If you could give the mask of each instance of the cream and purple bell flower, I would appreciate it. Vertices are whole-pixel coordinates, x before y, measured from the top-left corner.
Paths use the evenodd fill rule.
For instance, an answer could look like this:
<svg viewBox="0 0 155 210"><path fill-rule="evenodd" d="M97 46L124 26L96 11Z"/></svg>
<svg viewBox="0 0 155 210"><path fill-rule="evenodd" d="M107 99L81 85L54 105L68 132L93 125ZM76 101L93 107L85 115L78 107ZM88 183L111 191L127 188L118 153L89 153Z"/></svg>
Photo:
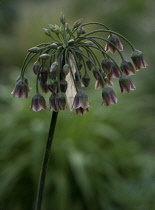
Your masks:
<svg viewBox="0 0 155 210"><path fill-rule="evenodd" d="M103 102L102 100L102 105L109 106L111 104L116 104L118 100L115 93L113 89L109 87L104 87L106 88L103 88L102 92L102 96Z"/></svg>
<svg viewBox="0 0 155 210"><path fill-rule="evenodd" d="M133 51L133 52L131 56L132 60L137 71L141 69L142 68L146 68L147 66L147 64L143 57L143 53L141 51L137 50Z"/></svg>
<svg viewBox="0 0 155 210"><path fill-rule="evenodd" d="M135 85L133 84L129 76L124 75L123 74L119 80L120 87L121 91L121 93L126 93L124 92L130 93L128 92L132 91L136 89Z"/></svg>
<svg viewBox="0 0 155 210"><path fill-rule="evenodd" d="M32 100L31 107L32 110L36 112L42 110L42 109L45 110L47 108L46 103L46 102L43 96L38 93L37 93L33 96Z"/></svg>
<svg viewBox="0 0 155 210"><path fill-rule="evenodd" d="M75 96L73 104L73 109L76 109L76 113L79 114L83 115L84 114L89 110L87 109L91 106L89 106L88 97L86 93L84 91L80 90Z"/></svg>
<svg viewBox="0 0 155 210"><path fill-rule="evenodd" d="M107 42L105 47L105 51L109 52L109 51L113 54L115 54L117 51L117 49L121 51L123 51L123 46L118 36L117 36L113 34L112 34L108 36L108 41L110 42Z"/></svg>

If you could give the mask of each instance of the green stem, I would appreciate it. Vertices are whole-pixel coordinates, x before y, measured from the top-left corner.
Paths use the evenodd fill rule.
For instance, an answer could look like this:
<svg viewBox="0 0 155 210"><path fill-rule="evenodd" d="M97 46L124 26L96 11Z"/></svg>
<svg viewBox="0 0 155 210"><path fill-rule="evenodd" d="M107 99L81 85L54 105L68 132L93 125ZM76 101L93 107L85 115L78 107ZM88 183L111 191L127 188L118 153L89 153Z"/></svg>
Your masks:
<svg viewBox="0 0 155 210"><path fill-rule="evenodd" d="M122 35L114 31L110 30L105 30L99 29L101 30L95 30L90 32L84 35L87 36L94 33L101 32L106 32L111 33L117 35L126 41L131 47L134 52L135 48L131 42Z"/></svg>
<svg viewBox="0 0 155 210"><path fill-rule="evenodd" d="M75 50L76 52L82 55L88 59L89 61L90 59L90 61L98 72L103 83L104 84L105 83L102 77L101 73L99 69L94 63L92 60L93 59L91 59L83 53L81 51Z"/></svg>
<svg viewBox="0 0 155 210"><path fill-rule="evenodd" d="M80 25L82 26L91 25L91 24L100 25L104 27L109 30L110 30L106 25L99 22L89 22L84 24Z"/></svg>
<svg viewBox="0 0 155 210"><path fill-rule="evenodd" d="M52 117L50 125L48 137L46 146L44 155L43 160L40 176L40 180L39 180L37 196L36 205L35 210L41 210L42 202L42 200L44 188L46 176L46 174L49 158L51 150L52 143L55 129L56 124L58 115L58 112L55 112L53 111Z"/></svg>

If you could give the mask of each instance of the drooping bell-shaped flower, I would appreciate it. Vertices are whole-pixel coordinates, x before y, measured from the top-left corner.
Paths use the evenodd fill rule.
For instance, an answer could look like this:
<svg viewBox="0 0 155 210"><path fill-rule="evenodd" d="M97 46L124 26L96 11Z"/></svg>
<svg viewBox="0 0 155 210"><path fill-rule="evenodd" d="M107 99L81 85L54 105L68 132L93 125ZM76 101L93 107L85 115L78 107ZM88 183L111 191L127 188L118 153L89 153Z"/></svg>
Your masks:
<svg viewBox="0 0 155 210"><path fill-rule="evenodd" d="M117 101L116 95L112 88L108 87L104 87L106 88L103 88L102 93L102 98L103 100L102 105L110 106L108 105L112 104L116 104L118 100Z"/></svg>
<svg viewBox="0 0 155 210"><path fill-rule="evenodd" d="M120 66L121 69L123 74L127 75L128 76L136 73L136 71L134 67L131 62L127 61L128 60L123 60Z"/></svg>
<svg viewBox="0 0 155 210"><path fill-rule="evenodd" d="M60 110L64 110L66 107L66 99L64 95L60 92L60 93L55 94L51 94L50 99L49 97L50 110L53 111L58 112Z"/></svg>
<svg viewBox="0 0 155 210"><path fill-rule="evenodd" d="M18 80L12 93L12 94L14 97L23 98L27 98L28 97L28 93L30 89L28 85L27 83L26 85L26 82L20 79L21 80Z"/></svg>
<svg viewBox="0 0 155 210"><path fill-rule="evenodd" d="M73 109L76 109L76 113L78 114L82 114L82 115L86 113L88 110L89 106L88 97L86 93L84 91L80 90L75 96L73 104Z"/></svg>
<svg viewBox="0 0 155 210"><path fill-rule="evenodd" d="M121 89L121 93L127 92L128 93L131 91L135 90L136 88L134 84L132 82L130 78L131 77L125 76L127 75L122 75L120 79L119 80L120 87Z"/></svg>
<svg viewBox="0 0 155 210"><path fill-rule="evenodd" d="M45 110L46 108L46 102L43 96L38 93L36 93L33 97L32 99L31 108L33 111L37 111L36 112L41 110L41 109Z"/></svg>
<svg viewBox="0 0 155 210"><path fill-rule="evenodd" d="M106 51L108 52L109 51L113 54L115 54L117 51L117 49L121 51L123 51L123 46L118 36L117 36L113 34L112 34L108 36L108 41L110 41L106 43L105 50Z"/></svg>
<svg viewBox="0 0 155 210"><path fill-rule="evenodd" d="M131 56L132 59L134 64L137 71L141 69L142 68L146 68L147 66L147 64L143 57L143 53L140 51L139 50L135 50L135 52L134 50Z"/></svg>

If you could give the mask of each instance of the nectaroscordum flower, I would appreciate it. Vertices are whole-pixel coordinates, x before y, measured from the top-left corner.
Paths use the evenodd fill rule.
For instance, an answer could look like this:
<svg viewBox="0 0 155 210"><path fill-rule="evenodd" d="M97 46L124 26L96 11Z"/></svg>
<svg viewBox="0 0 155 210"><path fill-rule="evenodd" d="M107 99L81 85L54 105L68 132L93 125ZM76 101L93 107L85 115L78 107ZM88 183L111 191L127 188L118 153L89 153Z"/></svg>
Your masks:
<svg viewBox="0 0 155 210"><path fill-rule="evenodd" d="M109 52L107 51L109 51L114 54L117 52L117 47L118 49L118 50L123 51L123 46L118 36L117 36L113 34L111 34L110 36L109 34L108 40L107 44L106 42L105 51Z"/></svg>
<svg viewBox="0 0 155 210"><path fill-rule="evenodd" d="M31 108L33 111L37 111L35 112L42 110L40 109L44 109L45 111L46 107L46 102L43 96L38 93L36 93L33 97L32 99Z"/></svg>
<svg viewBox="0 0 155 210"><path fill-rule="evenodd" d="M49 100L50 110L56 112L60 110L64 110L67 108L71 112L75 109L77 114L83 114L88 111L89 106L88 99L86 92L87 88L93 80L92 73L95 79L95 89L102 88L102 97L103 101L102 104L108 106L111 104L117 104L117 99L113 89L108 86L112 86L114 78L119 79L120 88L122 93L136 89L129 76L136 73L136 71L146 67L147 65L144 59L141 51L136 50L130 41L120 34L110 29L102 23L94 22L84 23L82 18L76 21L75 22L72 27L67 23L65 17L61 12L60 21L62 25L60 26L53 24L49 24L49 28L43 28L43 32L49 37L49 42L42 43L30 48L22 66L21 74L17 82L12 94L19 98L28 97L28 93L30 90L24 76L25 74L26 68L30 61L35 57L33 68L33 71L36 77L35 85L37 94L33 97L31 106L34 111L38 111L45 108L45 100L40 93L41 90L45 94L49 94ZM124 58L122 41L126 42L132 49L132 54L131 56L133 63ZM93 24L101 28L88 32L85 27ZM109 51L113 54L117 53L121 60L119 65L112 56L108 53ZM102 34L108 34L108 38L105 38ZM103 40L106 44L105 49L103 46ZM101 53L101 58L96 52ZM101 36L97 36L99 32Z"/></svg>
<svg viewBox="0 0 155 210"><path fill-rule="evenodd" d="M116 104L118 100L117 101L116 95L112 88L108 87L104 87L106 88L103 88L102 93L102 100L103 98L102 105L110 106L108 105L112 104Z"/></svg>
<svg viewBox="0 0 155 210"><path fill-rule="evenodd" d="M134 84L132 82L130 78L131 77L125 76L127 75L122 75L120 79L119 80L120 87L121 89L121 93L127 92L128 93L131 91L135 90L136 88Z"/></svg>
<svg viewBox="0 0 155 210"><path fill-rule="evenodd" d="M30 89L29 88L27 83L26 85L26 82L20 79L19 82L18 80L12 93L12 94L14 97L23 98L27 98L28 97L28 93Z"/></svg>
<svg viewBox="0 0 155 210"><path fill-rule="evenodd" d="M79 91L76 95L74 99L73 105L73 109L76 109L77 114L81 114L82 115L86 113L84 112L87 112L89 107L88 98L87 94L83 91Z"/></svg>
<svg viewBox="0 0 155 210"><path fill-rule="evenodd" d="M143 53L141 51L137 50L133 51L133 52L131 56L132 59L135 66L136 70L140 70L142 68L146 68L147 66L147 64L143 57Z"/></svg>
<svg viewBox="0 0 155 210"><path fill-rule="evenodd" d="M113 86L113 77L119 80L120 87L122 93L136 89L128 75L135 74L135 70L139 70L142 68L146 68L147 65L144 59L141 51L136 50L132 43L122 35L108 28L105 24L97 22L92 22L84 23L82 18L78 20L71 27L66 21L65 16L61 12L60 19L61 26L53 24L49 24L49 28L43 28L43 31L47 37L48 35L49 41L30 48L21 68L21 73L16 82L12 95L19 98L27 97L30 90L27 80L24 76L28 65L35 57L33 68L33 71L35 75L35 81L36 93L33 97L31 107L33 111L39 111L42 109L46 109L46 102L40 91L49 96L49 100L50 110L53 112L44 156L38 188L36 207L35 210L41 210L42 198L44 187L47 166L49 158L52 141L57 120L58 112L67 108L71 112L75 109L77 114L83 115L87 112L89 107L88 96L86 93L87 88L93 80L92 74L95 79L95 89L102 88L102 105L108 106L117 103L116 95L113 89L109 86ZM135 68L133 66L131 62L124 58L122 41L126 42L131 48L133 52L131 56ZM100 28L89 32L85 29L91 25L95 25ZM121 67L115 60L115 58L110 55L109 51L114 55L117 51L118 56L116 60L120 59ZM105 48L102 46L104 41L106 44Z"/></svg>

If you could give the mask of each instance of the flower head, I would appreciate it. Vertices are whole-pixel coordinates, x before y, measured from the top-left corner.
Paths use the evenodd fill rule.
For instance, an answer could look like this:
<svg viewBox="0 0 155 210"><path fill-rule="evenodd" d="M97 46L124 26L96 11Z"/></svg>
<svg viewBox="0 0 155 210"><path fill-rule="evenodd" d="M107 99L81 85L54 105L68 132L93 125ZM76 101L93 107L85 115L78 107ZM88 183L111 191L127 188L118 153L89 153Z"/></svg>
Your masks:
<svg viewBox="0 0 155 210"><path fill-rule="evenodd" d="M32 99L31 108L33 111L37 111L35 112L42 110L40 109L44 109L45 111L46 107L46 102L43 96L38 93L36 93L33 97Z"/></svg>
<svg viewBox="0 0 155 210"><path fill-rule="evenodd" d="M25 59L22 66L21 75L16 81L16 85L13 91L13 95L20 98L28 96L29 89L27 79L24 77L27 65L34 56L37 56L36 61L33 66L33 70L36 77L35 85L37 94L32 98L32 109L38 111L45 108L45 102L43 96L39 94L40 89L43 93L51 93L49 100L50 110L57 112L66 108L66 103L71 113L74 108L77 114L83 114L87 112L89 107L88 98L87 94L82 89L87 89L92 79L91 75L92 73L96 81L95 85L95 89L102 88L102 96L103 100L102 105L117 104L117 99L113 89L108 86L113 86L113 78L119 79L120 88L122 93L131 91L135 89L135 87L128 76L135 73L136 71L146 67L147 65L143 57L142 51L134 50L131 56L134 65L125 59L123 53L123 46L121 42L122 38L133 49L135 49L131 42L126 39L125 37L118 33L109 29L106 25L98 22L83 23L83 19L78 19L71 27L67 22L63 13L60 14L60 21L61 25L49 24L49 29L43 28L44 34L51 38L48 43L45 42L29 49L28 54ZM120 68L114 58L109 55L109 51L114 54L117 52L122 61ZM92 24L102 27L96 30L88 32L86 27ZM105 32L110 34L106 40L101 34ZM99 40L106 41L105 51ZM103 59L99 61L99 52ZM94 34L93 37L89 35ZM100 37L98 34L100 32Z"/></svg>
<svg viewBox="0 0 155 210"><path fill-rule="evenodd" d="M20 79L21 80L18 80L12 93L12 94L14 97L23 98L27 98L28 97L29 87L27 83L26 85L26 82Z"/></svg>
<svg viewBox="0 0 155 210"><path fill-rule="evenodd" d="M117 51L117 49L121 51L123 50L123 46L118 36L117 36L113 34L111 34L110 36L109 34L108 40L107 44L106 42L105 51L109 52L107 51L109 51L113 54L115 54Z"/></svg>
<svg viewBox="0 0 155 210"><path fill-rule="evenodd" d="M122 93L127 92L128 94L131 90L135 90L136 88L134 84L132 82L130 78L131 77L125 76L127 75L122 75L120 79L119 78L119 82L121 90Z"/></svg>
<svg viewBox="0 0 155 210"><path fill-rule="evenodd" d="M146 68L147 66L147 64L143 57L143 53L140 51L137 50L133 51L133 52L131 56L132 59L135 66L136 70L140 70L142 68Z"/></svg>
<svg viewBox="0 0 155 210"><path fill-rule="evenodd" d="M117 102L116 94L115 93L112 88L108 87L104 87L106 88L103 88L102 93L102 98L103 100L102 105L110 106L108 105L112 104L116 104Z"/></svg>

